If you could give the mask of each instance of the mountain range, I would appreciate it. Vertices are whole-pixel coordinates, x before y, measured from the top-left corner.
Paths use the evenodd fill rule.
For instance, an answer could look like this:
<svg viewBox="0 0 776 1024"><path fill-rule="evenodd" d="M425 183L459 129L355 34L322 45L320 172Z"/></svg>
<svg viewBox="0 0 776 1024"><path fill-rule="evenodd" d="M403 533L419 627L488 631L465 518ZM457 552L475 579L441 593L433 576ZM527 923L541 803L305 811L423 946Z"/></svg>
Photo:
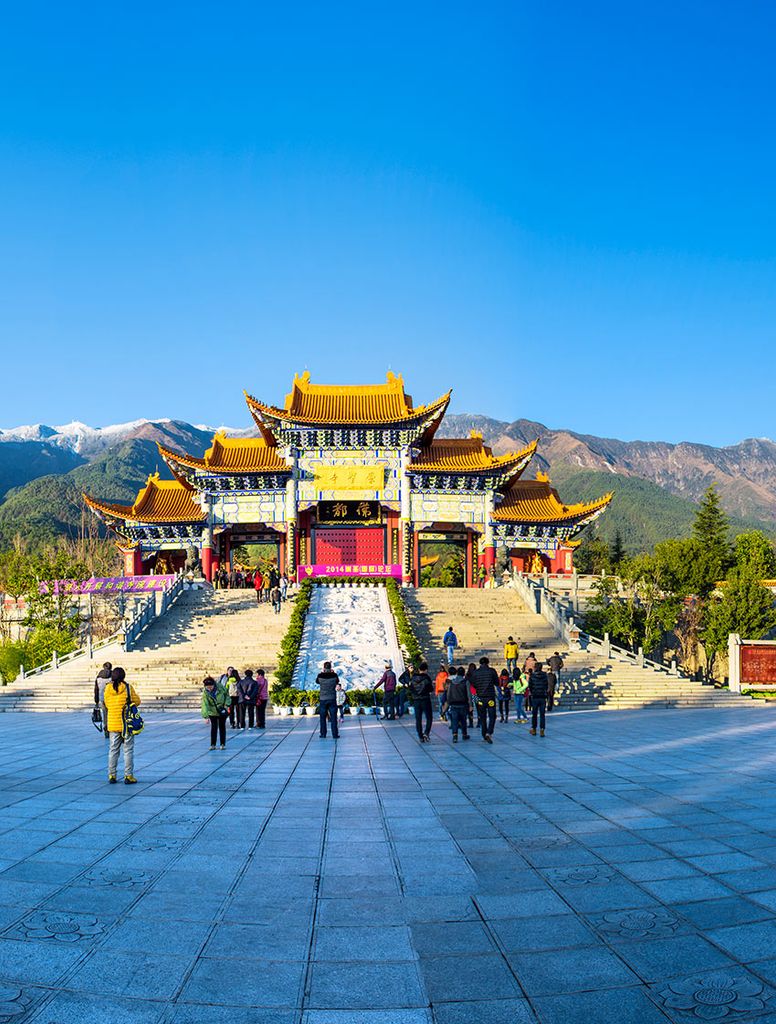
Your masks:
<svg viewBox="0 0 776 1024"><path fill-rule="evenodd" d="M715 483L735 529L758 528L776 536L776 443L768 439L747 439L733 446L716 447L689 442L675 444L601 438L522 419L510 423L475 414L447 414L439 436L464 436L476 429L497 454L517 449L538 438L539 448L528 475L539 469L549 472L564 501L588 500L611 490L616 498L594 529L607 540L619 531L628 551L649 550L657 540L688 533L698 499L710 484ZM84 516L80 493L85 490L109 501L129 503L150 472L169 474L155 447L157 440L169 448L201 454L208 445L216 428L176 420L140 420L95 429L77 421L57 428L40 424L0 430L0 544L7 545L18 532L40 540L77 530ZM253 429L218 428L234 436L256 436Z"/></svg>

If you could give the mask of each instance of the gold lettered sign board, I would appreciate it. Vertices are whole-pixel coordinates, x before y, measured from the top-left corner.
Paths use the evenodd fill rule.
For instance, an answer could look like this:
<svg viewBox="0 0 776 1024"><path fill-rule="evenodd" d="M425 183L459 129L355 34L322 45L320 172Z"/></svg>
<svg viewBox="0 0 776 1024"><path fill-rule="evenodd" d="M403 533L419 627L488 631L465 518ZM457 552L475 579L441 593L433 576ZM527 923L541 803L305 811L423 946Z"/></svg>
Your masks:
<svg viewBox="0 0 776 1024"><path fill-rule="evenodd" d="M370 491L379 492L383 491L385 472L383 466L336 466L321 466L316 468L314 477L316 489L320 491L337 491L341 492L356 491Z"/></svg>

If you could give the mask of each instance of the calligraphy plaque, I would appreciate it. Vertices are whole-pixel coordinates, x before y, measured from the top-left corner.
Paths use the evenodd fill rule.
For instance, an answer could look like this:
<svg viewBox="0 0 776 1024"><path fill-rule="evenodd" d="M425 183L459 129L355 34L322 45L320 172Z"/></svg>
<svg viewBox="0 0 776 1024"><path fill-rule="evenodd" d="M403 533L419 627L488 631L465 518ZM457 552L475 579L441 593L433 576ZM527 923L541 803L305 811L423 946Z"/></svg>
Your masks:
<svg viewBox="0 0 776 1024"><path fill-rule="evenodd" d="M363 491L382 492L385 478L385 467L381 465L329 465L316 467L314 475L316 490L321 491Z"/></svg>

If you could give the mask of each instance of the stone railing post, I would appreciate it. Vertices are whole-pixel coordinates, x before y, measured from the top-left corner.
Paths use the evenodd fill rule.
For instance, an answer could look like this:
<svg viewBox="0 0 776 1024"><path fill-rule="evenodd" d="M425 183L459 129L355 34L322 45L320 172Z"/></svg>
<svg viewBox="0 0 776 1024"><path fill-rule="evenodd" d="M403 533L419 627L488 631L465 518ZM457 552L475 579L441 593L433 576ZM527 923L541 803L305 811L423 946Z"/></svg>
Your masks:
<svg viewBox="0 0 776 1024"><path fill-rule="evenodd" d="M676 659L675 658L671 660L670 667L670 674L674 675L678 675L678 668Z"/></svg>
<svg viewBox="0 0 776 1024"><path fill-rule="evenodd" d="M643 647L640 646L638 649L637 664L639 668L644 668L644 656Z"/></svg>
<svg viewBox="0 0 776 1024"><path fill-rule="evenodd" d="M604 635L604 643L603 645L604 655L607 659L611 657L611 648L610 635L607 631Z"/></svg>

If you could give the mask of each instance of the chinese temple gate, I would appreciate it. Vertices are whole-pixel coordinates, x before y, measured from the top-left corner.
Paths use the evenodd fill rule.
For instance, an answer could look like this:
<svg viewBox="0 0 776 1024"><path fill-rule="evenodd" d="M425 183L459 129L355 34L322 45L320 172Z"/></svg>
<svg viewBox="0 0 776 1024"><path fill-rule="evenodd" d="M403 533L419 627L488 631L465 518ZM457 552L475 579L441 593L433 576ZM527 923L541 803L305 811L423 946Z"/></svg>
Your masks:
<svg viewBox="0 0 776 1024"><path fill-rule="evenodd" d="M218 432L202 457L158 447L175 479L169 481L152 474L130 507L85 497L88 507L115 532L128 576L181 569L188 555L197 557L208 580L217 568L230 566L237 544L274 544L280 569L301 578L317 575L394 576L408 585L419 585L422 540L450 537L466 551L466 585L476 585L480 571L513 564L524 571L571 573L577 534L607 507L611 494L588 504L565 505L544 475L525 481L521 477L536 451L536 442L517 452L496 457L478 434L458 439L436 438L450 399L450 392L428 405L414 406L401 378L389 373L385 384L364 386L315 385L308 373L296 378L282 408L245 396L259 435L253 439L231 438Z"/></svg>

